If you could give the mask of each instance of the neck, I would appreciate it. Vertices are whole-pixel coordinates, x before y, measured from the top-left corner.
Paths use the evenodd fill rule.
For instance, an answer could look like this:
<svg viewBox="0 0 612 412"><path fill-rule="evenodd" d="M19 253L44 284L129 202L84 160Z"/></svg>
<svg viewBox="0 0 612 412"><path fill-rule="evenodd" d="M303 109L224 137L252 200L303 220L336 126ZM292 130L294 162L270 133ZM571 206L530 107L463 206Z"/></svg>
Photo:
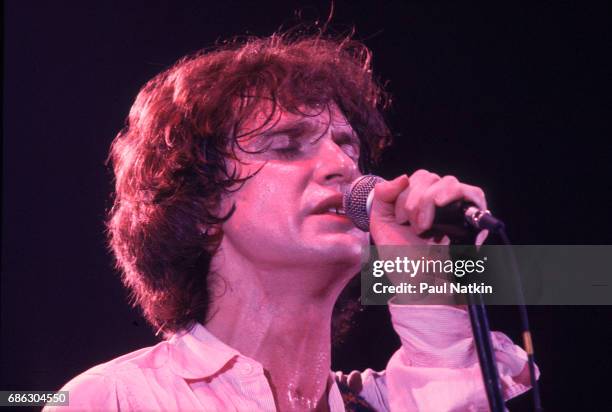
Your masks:
<svg viewBox="0 0 612 412"><path fill-rule="evenodd" d="M244 264L239 257L223 257L220 261L233 263L216 268L212 286L213 299L211 310L211 316L206 326L214 335L244 355L260 362L267 373L279 410L313 410L318 408L327 409L327 388L331 366L331 318L335 301L350 275L335 273L299 273L293 268L271 270ZM314 280L326 280L322 287L310 283Z"/></svg>
<svg viewBox="0 0 612 412"><path fill-rule="evenodd" d="M323 314L319 306L286 308L282 311L280 307L255 305L260 309L254 313L248 309L253 303L244 301L237 305L218 305L218 310L206 326L217 337L244 355L261 363L268 376L275 399L280 410L314 410L320 401L327 402L326 392L331 366L331 310Z"/></svg>

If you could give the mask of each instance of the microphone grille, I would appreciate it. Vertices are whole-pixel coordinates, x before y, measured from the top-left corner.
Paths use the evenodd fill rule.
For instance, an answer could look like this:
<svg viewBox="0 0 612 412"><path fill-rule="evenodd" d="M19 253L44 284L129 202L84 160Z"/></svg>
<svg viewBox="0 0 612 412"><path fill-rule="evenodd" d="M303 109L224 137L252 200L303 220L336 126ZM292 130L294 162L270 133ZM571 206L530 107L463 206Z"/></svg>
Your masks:
<svg viewBox="0 0 612 412"><path fill-rule="evenodd" d="M346 214L352 221L356 227L366 232L369 231L369 215L368 198L375 185L385 180L375 175L365 175L358 178L352 182L348 189L344 194L343 199L343 206Z"/></svg>

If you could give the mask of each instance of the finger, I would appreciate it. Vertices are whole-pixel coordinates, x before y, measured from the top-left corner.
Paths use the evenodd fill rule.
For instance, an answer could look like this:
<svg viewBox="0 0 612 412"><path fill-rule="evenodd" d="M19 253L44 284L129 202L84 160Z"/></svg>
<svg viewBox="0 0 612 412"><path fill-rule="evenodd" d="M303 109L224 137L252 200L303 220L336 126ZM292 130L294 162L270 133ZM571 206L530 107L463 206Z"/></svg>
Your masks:
<svg viewBox="0 0 612 412"><path fill-rule="evenodd" d="M419 233L430 229L434 221L437 206L443 206L449 203L453 200L460 199L462 195L460 182L453 176L445 176L427 188L420 201L417 222Z"/></svg>
<svg viewBox="0 0 612 412"><path fill-rule="evenodd" d="M442 246L449 246L451 243L450 237L446 236L443 236L441 240L435 244Z"/></svg>
<svg viewBox="0 0 612 412"><path fill-rule="evenodd" d="M462 198L462 184L458 181L456 177L452 176L444 176L436 187L436 191L434 195L434 202L436 206L440 207L445 206L454 201Z"/></svg>
<svg viewBox="0 0 612 412"><path fill-rule="evenodd" d="M371 211L372 215L375 215L387 218L393 218L394 214L394 205L400 193L408 187L409 183L409 178L405 174L393 180L379 183L375 185Z"/></svg>
<svg viewBox="0 0 612 412"><path fill-rule="evenodd" d="M402 175L390 181L387 181L376 184L374 190L374 199L386 203L394 203L401 192L407 188L409 184L409 179L407 175Z"/></svg>
<svg viewBox="0 0 612 412"><path fill-rule="evenodd" d="M404 223L408 221L413 226L420 232L419 218L422 222L424 218L420 213L423 212L428 213L420 208L424 207L427 208L428 201L422 202L428 188L439 181L440 177L436 174L424 171L419 171L411 176L411 186L405 195L405 199L403 198L404 194L400 196L400 201L396 202L396 219L398 223Z"/></svg>
<svg viewBox="0 0 612 412"><path fill-rule="evenodd" d="M484 242L488 236L489 232L489 231L485 229L481 231L480 231L476 238L475 243L478 246L480 246L485 243Z"/></svg>
<svg viewBox="0 0 612 412"><path fill-rule="evenodd" d="M480 210L487 210L487 204L485 195L481 188L475 186L459 183L455 178L456 184L452 180L445 177L441 180L448 180L446 190L440 191L435 197L435 202L436 206L442 207L456 200L463 199L473 202ZM488 230L483 230L478 233L475 242L476 246L481 246L485 241L488 236L489 232Z"/></svg>
<svg viewBox="0 0 612 412"><path fill-rule="evenodd" d="M448 185L445 185L444 189L439 191L435 196L435 202L436 206L443 207L456 200L463 200L470 201L476 205L479 209L486 210L487 208L487 202L483 191L478 187L460 183L453 178L449 176Z"/></svg>
<svg viewBox="0 0 612 412"><path fill-rule="evenodd" d="M437 237L433 237L425 239L428 245L438 246L448 246L452 243L451 242L450 238L446 235L442 235L444 236Z"/></svg>
<svg viewBox="0 0 612 412"><path fill-rule="evenodd" d="M420 199L416 216L416 229L417 235L429 229L433 223L435 215L435 205L434 200L432 196L427 194L428 189Z"/></svg>
<svg viewBox="0 0 612 412"><path fill-rule="evenodd" d="M425 169L419 169L414 172L413 173L410 177L413 180L418 180L424 177L435 176L439 178L440 178L440 176L436 174Z"/></svg>
<svg viewBox="0 0 612 412"><path fill-rule="evenodd" d="M477 186L473 186L465 184L461 184L463 193L465 199L472 201L478 208L484 211L488 209L487 204L486 197L483 190Z"/></svg>

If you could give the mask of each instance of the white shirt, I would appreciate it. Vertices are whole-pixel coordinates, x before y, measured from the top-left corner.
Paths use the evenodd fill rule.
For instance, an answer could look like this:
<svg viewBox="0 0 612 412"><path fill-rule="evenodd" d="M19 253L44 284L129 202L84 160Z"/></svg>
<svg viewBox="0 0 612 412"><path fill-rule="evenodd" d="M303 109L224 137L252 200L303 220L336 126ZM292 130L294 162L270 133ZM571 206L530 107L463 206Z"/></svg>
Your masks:
<svg viewBox="0 0 612 412"><path fill-rule="evenodd" d="M67 383L62 389L69 391L69 407L45 407L45 411L65 410L178 411L276 411L272 391L261 364L241 354L215 337L203 325L197 324L191 330L177 333L170 338L152 347L141 349L92 368ZM393 326L403 344L389 360L385 371L377 372L370 369L346 375L340 372L330 373L329 407L332 412L345 411L343 400L335 378L346 381L374 408L381 411L487 411L488 405L472 337L468 313L465 309L448 306L414 306L390 305ZM527 360L526 353L501 332L492 332L492 339L505 400L529 390L528 375L523 372Z"/></svg>

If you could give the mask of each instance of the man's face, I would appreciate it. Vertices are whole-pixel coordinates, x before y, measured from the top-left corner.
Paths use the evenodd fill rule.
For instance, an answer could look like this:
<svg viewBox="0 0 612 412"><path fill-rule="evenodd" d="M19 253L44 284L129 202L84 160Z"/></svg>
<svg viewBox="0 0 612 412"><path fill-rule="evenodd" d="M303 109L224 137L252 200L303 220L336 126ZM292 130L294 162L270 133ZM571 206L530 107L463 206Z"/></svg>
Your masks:
<svg viewBox="0 0 612 412"><path fill-rule="evenodd" d="M235 203L235 214L223 225L224 237L221 248L230 247L244 258L264 269L283 269L297 266L319 268L335 266L358 271L362 248L368 245L368 235L358 229L341 212L343 191L360 173L357 165L360 143L358 137L346 119L335 107L330 110L306 110L307 117L278 110L269 126L239 140L241 147L249 151L265 149L262 153L246 153L237 148L236 152L242 164L233 161L230 167L237 166L242 177L260 170L238 190L224 200L225 206ZM243 132L259 128L268 114L261 113L243 126Z"/></svg>

